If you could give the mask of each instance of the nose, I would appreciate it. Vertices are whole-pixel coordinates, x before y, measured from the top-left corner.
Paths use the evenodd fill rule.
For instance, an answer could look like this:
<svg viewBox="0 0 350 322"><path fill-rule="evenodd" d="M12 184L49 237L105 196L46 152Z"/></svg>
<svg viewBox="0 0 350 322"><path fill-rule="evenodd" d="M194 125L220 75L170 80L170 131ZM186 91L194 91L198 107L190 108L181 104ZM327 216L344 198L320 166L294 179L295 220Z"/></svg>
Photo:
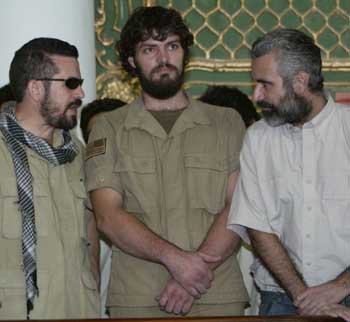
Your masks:
<svg viewBox="0 0 350 322"><path fill-rule="evenodd" d="M166 48L162 47L161 47L159 51L158 58L160 63L161 63L165 64L169 62L169 54Z"/></svg>
<svg viewBox="0 0 350 322"><path fill-rule="evenodd" d="M75 90L75 94L76 98L83 99L85 97L85 93L81 85L79 85Z"/></svg>
<svg viewBox="0 0 350 322"><path fill-rule="evenodd" d="M258 83L255 86L254 90L253 95L252 97L255 102L258 101L263 100L264 97L262 85Z"/></svg>

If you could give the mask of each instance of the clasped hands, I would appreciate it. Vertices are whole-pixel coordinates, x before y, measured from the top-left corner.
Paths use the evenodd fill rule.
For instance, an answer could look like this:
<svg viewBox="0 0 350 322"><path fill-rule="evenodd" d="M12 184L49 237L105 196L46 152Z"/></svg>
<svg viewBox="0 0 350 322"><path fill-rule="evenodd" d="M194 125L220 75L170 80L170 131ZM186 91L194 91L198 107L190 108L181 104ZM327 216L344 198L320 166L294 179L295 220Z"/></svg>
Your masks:
<svg viewBox="0 0 350 322"><path fill-rule="evenodd" d="M211 286L211 283L214 277L212 270L210 269L210 265L220 261L221 257L208 255L201 252L190 252L183 251L179 256L175 257L167 267L172 277L168 281L163 290L157 299L159 304L160 309L170 313L186 315L189 312L195 300L200 298L203 293L204 295Z"/></svg>
<svg viewBox="0 0 350 322"><path fill-rule="evenodd" d="M338 304L349 294L348 289L341 284L336 281L332 281L316 286L306 288L303 292L296 297L294 304L298 309L298 313L301 315L333 315L329 313L331 313L333 309L337 309L341 310L342 306Z"/></svg>

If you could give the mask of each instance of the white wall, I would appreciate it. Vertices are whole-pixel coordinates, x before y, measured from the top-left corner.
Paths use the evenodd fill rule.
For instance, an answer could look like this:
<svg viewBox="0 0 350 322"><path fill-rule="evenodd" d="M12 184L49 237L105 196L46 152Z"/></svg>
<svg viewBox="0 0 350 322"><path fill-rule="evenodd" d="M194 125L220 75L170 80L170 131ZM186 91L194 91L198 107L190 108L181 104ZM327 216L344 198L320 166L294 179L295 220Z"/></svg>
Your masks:
<svg viewBox="0 0 350 322"><path fill-rule="evenodd" d="M15 51L28 41L37 37L49 37L58 38L69 42L77 47L79 51L79 58L81 73L84 79L84 83L83 87L85 92L84 104L94 100L96 93L95 78L96 80L95 61L94 15L94 0L0 0L0 66L0 87L9 82L8 75L9 67Z"/></svg>

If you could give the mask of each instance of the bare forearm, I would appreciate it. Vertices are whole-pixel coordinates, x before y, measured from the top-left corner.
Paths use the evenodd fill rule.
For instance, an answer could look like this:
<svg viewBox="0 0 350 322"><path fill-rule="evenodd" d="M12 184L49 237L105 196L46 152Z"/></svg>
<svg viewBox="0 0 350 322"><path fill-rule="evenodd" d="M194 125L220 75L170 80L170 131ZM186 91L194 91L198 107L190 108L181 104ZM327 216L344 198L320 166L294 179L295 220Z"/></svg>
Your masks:
<svg viewBox="0 0 350 322"><path fill-rule="evenodd" d="M343 288L344 288L345 292L347 292L347 295L350 295L350 268L348 268L337 277L334 281L336 284Z"/></svg>
<svg viewBox="0 0 350 322"><path fill-rule="evenodd" d="M110 239L113 244L127 253L140 258L160 263L166 263L168 256L181 251L173 245L169 243L153 232L148 228L132 214L122 209L119 209L117 214L112 212L110 215L99 216L98 225L99 230L105 234Z"/></svg>
<svg viewBox="0 0 350 322"><path fill-rule="evenodd" d="M213 263L209 265L211 269L215 269L220 265L230 256L237 251L240 245L240 238L237 234L230 230L226 228L227 224L229 211L230 209L232 196L239 176L238 170L230 174L228 181L226 193L226 200L224 209L218 214L216 219L209 231L205 239L202 243L199 250L202 252L207 254L220 256L220 261Z"/></svg>
<svg viewBox="0 0 350 322"><path fill-rule="evenodd" d="M294 267L286 251L277 236L271 234L249 229L248 231L252 244L258 255L269 270L281 285L292 297L294 299L307 288L301 277Z"/></svg>
<svg viewBox="0 0 350 322"><path fill-rule="evenodd" d="M218 216L216 220L209 231L206 238L201 245L199 251L207 254L220 256L220 261L216 263L212 263L209 265L211 269L215 269L229 257L239 249L240 243L240 238L237 234L230 230L226 228L230 204L227 204L223 210Z"/></svg>

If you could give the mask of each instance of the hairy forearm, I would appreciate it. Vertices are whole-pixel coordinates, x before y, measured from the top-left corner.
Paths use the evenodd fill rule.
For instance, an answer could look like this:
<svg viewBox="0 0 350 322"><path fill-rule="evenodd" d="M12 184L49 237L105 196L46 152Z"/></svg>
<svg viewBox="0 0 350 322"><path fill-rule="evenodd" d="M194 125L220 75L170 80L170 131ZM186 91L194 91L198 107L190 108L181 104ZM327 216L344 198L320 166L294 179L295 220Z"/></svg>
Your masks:
<svg viewBox="0 0 350 322"><path fill-rule="evenodd" d="M230 205L228 202L225 207L221 213L217 215L216 219L209 231L205 239L198 250L207 254L220 256L220 261L213 263L209 265L211 269L215 269L221 264L229 257L239 249L240 243L240 238L237 234L230 230L226 228L228 216Z"/></svg>
<svg viewBox="0 0 350 322"><path fill-rule="evenodd" d="M296 270L291 261L286 251L277 236L251 229L249 229L248 232L253 246L256 252L262 261L272 274L286 291L295 299L298 295L306 289L306 286L300 275Z"/></svg>
<svg viewBox="0 0 350 322"><path fill-rule="evenodd" d="M239 171L238 170L230 174L228 181L226 192L225 206L221 212L221 213L217 215L216 219L211 227L208 232L206 237L202 243L199 249L202 252L207 254L220 256L220 260L218 262L212 263L209 265L211 269L215 269L220 265L230 256L237 251L240 245L240 237L234 232L228 229L227 228L227 224L228 218L233 192L235 188L239 175Z"/></svg>
<svg viewBox="0 0 350 322"><path fill-rule="evenodd" d="M350 295L350 267L348 267L345 271L340 274L334 281L337 284L344 289L347 293L347 295Z"/></svg>

